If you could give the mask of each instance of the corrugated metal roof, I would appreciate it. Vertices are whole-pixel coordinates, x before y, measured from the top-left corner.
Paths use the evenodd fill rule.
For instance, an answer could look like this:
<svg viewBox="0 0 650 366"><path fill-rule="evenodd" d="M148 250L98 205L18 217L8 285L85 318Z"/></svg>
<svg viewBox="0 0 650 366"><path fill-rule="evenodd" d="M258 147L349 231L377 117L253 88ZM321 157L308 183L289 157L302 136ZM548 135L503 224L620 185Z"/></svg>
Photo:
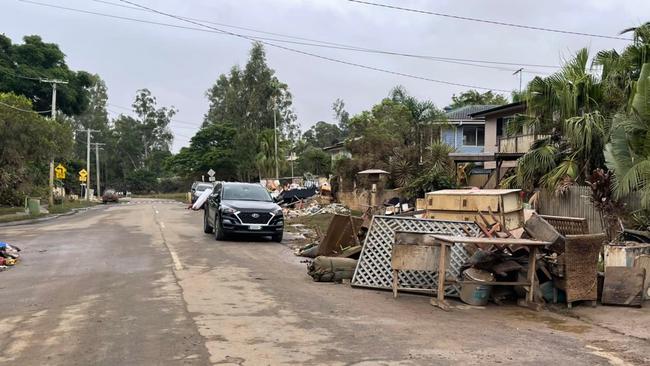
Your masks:
<svg viewBox="0 0 650 366"><path fill-rule="evenodd" d="M462 107L446 112L447 119L451 121L456 120L472 120L471 114L480 112L494 108L500 105L468 105L463 107Z"/></svg>

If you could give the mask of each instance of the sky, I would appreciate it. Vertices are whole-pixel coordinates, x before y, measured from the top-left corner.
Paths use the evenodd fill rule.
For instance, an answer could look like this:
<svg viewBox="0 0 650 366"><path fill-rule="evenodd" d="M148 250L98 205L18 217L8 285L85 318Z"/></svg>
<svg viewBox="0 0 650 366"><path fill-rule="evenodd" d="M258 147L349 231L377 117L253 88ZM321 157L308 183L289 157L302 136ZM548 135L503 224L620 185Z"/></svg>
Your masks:
<svg viewBox="0 0 650 366"><path fill-rule="evenodd" d="M248 36L299 41L288 36L394 52L439 57L506 62L515 65L493 65L499 69L436 61L423 58L403 57L269 41L275 44L324 57L419 77L426 80L366 69L266 45L268 63L281 81L287 83L294 97L293 105L303 132L318 121L333 122L332 102L341 97L351 115L369 109L385 97L394 86L401 85L417 98L432 100L440 109L450 103L452 95L461 93L470 87L437 82L432 80L506 91L519 89L519 76L512 73L523 66L523 85L535 76L551 73L554 68L522 65L556 66L584 46L593 54L602 49L623 49L629 41L524 29L398 10L341 0L128 0L168 14L212 22L209 26ZM46 41L59 44L70 68L99 74L107 84L109 96L109 113L113 117L120 113L128 114L137 90L148 87L157 98L159 106L174 106L179 110L171 125L174 135L173 152L187 145L201 123L209 105L205 94L221 73L227 73L232 66L246 64L251 40L212 31L199 25L137 9L118 0L37 0L41 5L18 0L0 0L0 31L17 43L26 35L38 34ZM621 30L650 20L650 1L640 0L542 1L454 0L368 0L373 2L459 16L616 37ZM42 6L49 4L81 10L207 30L203 31L161 26ZM262 34L241 27L280 35Z"/></svg>

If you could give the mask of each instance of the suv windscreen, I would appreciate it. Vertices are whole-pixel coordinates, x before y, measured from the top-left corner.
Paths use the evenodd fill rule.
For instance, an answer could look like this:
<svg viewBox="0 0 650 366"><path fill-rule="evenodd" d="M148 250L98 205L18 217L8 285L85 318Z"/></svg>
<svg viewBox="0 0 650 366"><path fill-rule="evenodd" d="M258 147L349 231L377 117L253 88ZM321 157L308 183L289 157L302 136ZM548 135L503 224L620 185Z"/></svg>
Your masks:
<svg viewBox="0 0 650 366"><path fill-rule="evenodd" d="M223 200L236 200L257 201L261 201L272 202L271 198L266 189L261 186L253 185L224 185L223 192Z"/></svg>
<svg viewBox="0 0 650 366"><path fill-rule="evenodd" d="M208 184L199 184L201 185L197 185L197 187L195 189L196 192L202 192L209 188L212 188L212 185Z"/></svg>

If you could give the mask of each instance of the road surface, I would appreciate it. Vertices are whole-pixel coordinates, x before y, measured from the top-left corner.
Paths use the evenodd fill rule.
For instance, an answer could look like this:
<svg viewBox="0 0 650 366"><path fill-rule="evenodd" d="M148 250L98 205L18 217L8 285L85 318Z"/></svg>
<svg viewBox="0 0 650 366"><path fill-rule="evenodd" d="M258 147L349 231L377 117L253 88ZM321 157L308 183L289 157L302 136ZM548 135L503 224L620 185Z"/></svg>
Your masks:
<svg viewBox="0 0 650 366"><path fill-rule="evenodd" d="M394 301L390 292L357 289L341 284L314 283L306 274L305 265L286 245L265 241L218 242L201 231L202 213L185 210L181 203L140 199L129 204L109 205L85 213L40 224L0 228L0 240L23 247L22 263L0 275L0 364L17 365L357 365L536 364L606 365L647 364L650 360L650 330L634 329L628 332L546 312L537 313L514 306L460 309L445 313L429 305L427 296L405 295Z"/></svg>

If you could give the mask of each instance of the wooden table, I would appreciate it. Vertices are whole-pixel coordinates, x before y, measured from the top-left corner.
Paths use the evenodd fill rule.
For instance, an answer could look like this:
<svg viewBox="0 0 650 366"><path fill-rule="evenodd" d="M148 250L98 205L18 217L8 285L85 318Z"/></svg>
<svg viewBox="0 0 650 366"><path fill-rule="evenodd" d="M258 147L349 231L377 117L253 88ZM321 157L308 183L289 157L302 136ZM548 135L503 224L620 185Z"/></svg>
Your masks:
<svg viewBox="0 0 650 366"><path fill-rule="evenodd" d="M425 240L421 240L417 245L426 246L434 246L439 247L437 258L439 262L435 267L427 270L437 270L439 274L437 297L431 299L431 304L445 310L449 310L450 306L445 300L445 285L450 284L478 284L494 286L527 286L529 290L525 299L520 299L517 304L536 310L541 310L541 304L534 302L534 295L536 264L536 257L539 247L550 245L550 242L532 240L526 239L504 238L483 238L439 235L433 234L427 234ZM450 281L446 279L447 259L448 261L447 249L455 244L490 244L500 246L509 246L516 245L528 247L529 253L529 260L527 280L518 282L494 282L488 283L481 281ZM412 269L405 266L399 269ZM393 276L397 275L396 269Z"/></svg>

